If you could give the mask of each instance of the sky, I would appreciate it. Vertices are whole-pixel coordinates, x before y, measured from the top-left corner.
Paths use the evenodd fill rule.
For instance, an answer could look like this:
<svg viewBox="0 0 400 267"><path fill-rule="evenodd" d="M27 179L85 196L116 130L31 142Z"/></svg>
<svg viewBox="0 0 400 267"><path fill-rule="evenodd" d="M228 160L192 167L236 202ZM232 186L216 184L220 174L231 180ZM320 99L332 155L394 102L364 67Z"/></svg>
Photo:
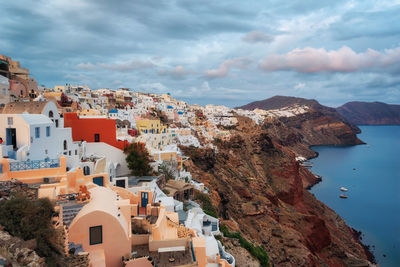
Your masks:
<svg viewBox="0 0 400 267"><path fill-rule="evenodd" d="M94 89L127 87L135 91L155 93L171 93L173 97L195 104L220 104L233 107L279 95L285 95L316 99L323 104L336 107L350 101L380 101L388 103L400 103L400 0L359 1L323 0L284 1L280 0L259 1L191 0L46 0L15 0L2 2L0 21L0 53L19 61L23 67L29 68L32 75L40 84L50 88L56 85L87 85Z"/></svg>

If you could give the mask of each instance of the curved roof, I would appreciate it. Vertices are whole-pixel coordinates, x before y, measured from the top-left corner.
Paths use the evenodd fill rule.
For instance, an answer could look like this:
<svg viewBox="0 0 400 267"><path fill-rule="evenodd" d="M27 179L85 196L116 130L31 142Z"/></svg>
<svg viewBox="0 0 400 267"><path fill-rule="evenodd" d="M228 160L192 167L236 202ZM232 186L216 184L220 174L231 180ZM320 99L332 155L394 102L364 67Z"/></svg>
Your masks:
<svg viewBox="0 0 400 267"><path fill-rule="evenodd" d="M71 229L75 223L81 218L93 212L99 212L97 211L103 212L113 217L120 223L122 228L123 228L125 233L128 233L128 226L126 222L123 218L123 214L119 211L116 203L117 199L117 195L115 192L108 188L100 186L95 186L89 190L91 199L90 202L83 207L73 220L70 226ZM120 216L117 215L120 214Z"/></svg>

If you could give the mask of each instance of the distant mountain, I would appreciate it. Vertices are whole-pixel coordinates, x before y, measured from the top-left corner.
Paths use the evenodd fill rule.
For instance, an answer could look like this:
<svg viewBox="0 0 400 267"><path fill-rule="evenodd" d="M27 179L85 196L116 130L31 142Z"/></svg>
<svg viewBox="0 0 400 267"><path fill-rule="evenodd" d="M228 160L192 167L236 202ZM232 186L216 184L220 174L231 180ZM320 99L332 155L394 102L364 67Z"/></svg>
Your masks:
<svg viewBox="0 0 400 267"><path fill-rule="evenodd" d="M311 108L315 111L319 112L326 116L333 117L346 124L353 130L357 133L361 132L357 126L343 116L334 108L322 105L314 99L308 99L296 97L286 96L275 96L273 97L259 101L255 101L240 107L235 108L238 109L253 110L257 108L265 110L272 110L279 109L295 105L303 105L307 106Z"/></svg>
<svg viewBox="0 0 400 267"><path fill-rule="evenodd" d="M297 104L298 105L306 105L310 107L322 106L315 100L313 99L307 99L295 97L285 96L275 96L270 98L258 101L255 101L240 107L237 107L237 109L253 110L257 108L259 109L268 110L278 109L290 106Z"/></svg>
<svg viewBox="0 0 400 267"><path fill-rule="evenodd" d="M342 116L346 118L353 123L358 125L362 124L373 125L396 124L400 124L400 105L393 105L387 104L380 102L349 102L340 107L336 109Z"/></svg>
<svg viewBox="0 0 400 267"><path fill-rule="evenodd" d="M353 123L357 125L375 125L400 124L400 105L396 105L388 104L380 102L349 102L336 109L339 113Z"/></svg>

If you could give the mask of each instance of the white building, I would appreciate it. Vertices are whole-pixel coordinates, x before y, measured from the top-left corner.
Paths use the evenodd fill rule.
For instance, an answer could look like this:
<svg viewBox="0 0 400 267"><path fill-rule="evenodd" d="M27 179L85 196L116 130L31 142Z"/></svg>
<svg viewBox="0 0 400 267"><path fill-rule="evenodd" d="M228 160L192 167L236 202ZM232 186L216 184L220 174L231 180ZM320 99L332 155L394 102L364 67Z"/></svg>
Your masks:
<svg viewBox="0 0 400 267"><path fill-rule="evenodd" d="M12 158L19 161L53 159L58 158L62 155L65 155L67 159L67 167L71 168L78 165L80 157L80 151L79 144L72 141L72 133L70 128L66 128L56 127L55 123L47 116L40 114L0 114L0 135L3 139L3 143L1 147L0 157L5 157Z"/></svg>

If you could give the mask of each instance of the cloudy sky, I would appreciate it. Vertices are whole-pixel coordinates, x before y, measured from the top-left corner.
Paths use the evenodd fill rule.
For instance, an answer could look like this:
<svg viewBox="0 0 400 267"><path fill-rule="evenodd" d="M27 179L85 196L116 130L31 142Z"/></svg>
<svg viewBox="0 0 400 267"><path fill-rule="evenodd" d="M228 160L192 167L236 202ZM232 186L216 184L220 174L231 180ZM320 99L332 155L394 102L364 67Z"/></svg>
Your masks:
<svg viewBox="0 0 400 267"><path fill-rule="evenodd" d="M222 104L233 107L277 95L289 95L316 99L325 105L336 106L352 100L400 103L400 0L359 1L321 0L284 1L280 0L259 1L187 0L38 0L32 1L15 0L2 2L2 14L0 18L0 53L11 57L29 69L38 82L48 87L70 83L76 85L89 85L92 89L128 87L134 90L158 93L170 92L176 98L199 104Z"/></svg>

